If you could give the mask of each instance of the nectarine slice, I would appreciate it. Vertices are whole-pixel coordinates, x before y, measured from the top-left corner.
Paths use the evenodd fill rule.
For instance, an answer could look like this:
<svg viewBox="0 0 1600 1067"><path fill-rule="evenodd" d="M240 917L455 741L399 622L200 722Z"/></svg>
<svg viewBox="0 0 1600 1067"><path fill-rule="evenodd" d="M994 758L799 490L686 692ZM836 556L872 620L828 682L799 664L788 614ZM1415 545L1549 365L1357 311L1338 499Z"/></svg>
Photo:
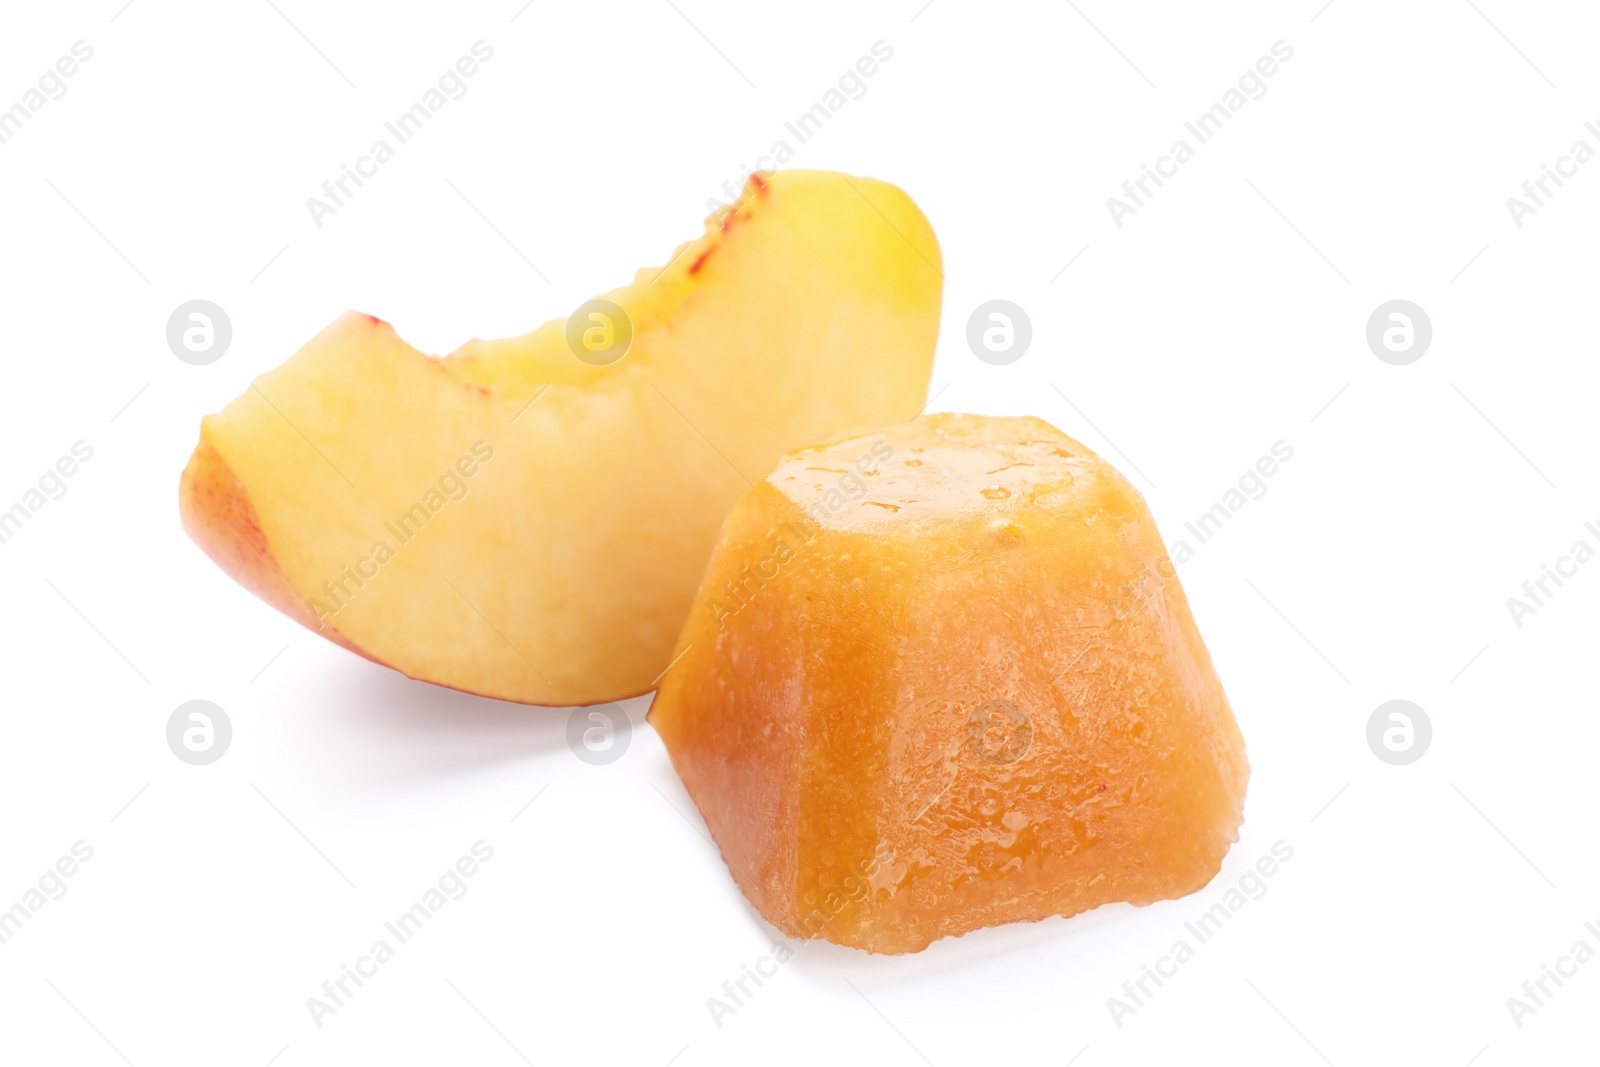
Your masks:
<svg viewBox="0 0 1600 1067"><path fill-rule="evenodd" d="M1242 737L1141 494L1086 447L1039 419L929 414L912 422L790 453L737 503L724 525L680 644L648 714L740 886L762 916L786 934L888 953L918 951L936 939L1003 922L1069 916L1115 900L1143 904L1193 893L1215 876L1241 822L1248 769Z"/></svg>
<svg viewBox="0 0 1600 1067"><path fill-rule="evenodd" d="M327 638L413 677L497 698L548 705L594 703L645 692L666 667L724 514L782 452L819 437L917 414L925 400L941 306L940 253L928 223L904 192L882 183L832 173L796 171L752 178L740 202L710 218L702 237L576 318L551 322L521 338L470 343L444 359L424 356L376 318L348 313L203 425L180 490L182 520L194 540L245 587Z"/></svg>

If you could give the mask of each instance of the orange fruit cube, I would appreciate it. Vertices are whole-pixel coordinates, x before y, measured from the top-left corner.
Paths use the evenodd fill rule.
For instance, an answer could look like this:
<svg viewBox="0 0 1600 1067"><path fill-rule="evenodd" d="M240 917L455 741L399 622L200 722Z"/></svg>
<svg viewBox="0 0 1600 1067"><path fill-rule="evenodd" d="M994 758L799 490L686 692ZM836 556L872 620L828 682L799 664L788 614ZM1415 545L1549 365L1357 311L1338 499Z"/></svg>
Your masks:
<svg viewBox="0 0 1600 1067"><path fill-rule="evenodd" d="M1143 904L1193 893L1212 879L1239 830L1248 775L1244 742L1143 497L1117 471L1084 446L1039 419L928 415L911 422L790 453L742 498L725 521L695 605L648 715L743 892L766 920L786 934L886 953L916 952L937 939L1004 922L1073 915L1115 900Z"/></svg>

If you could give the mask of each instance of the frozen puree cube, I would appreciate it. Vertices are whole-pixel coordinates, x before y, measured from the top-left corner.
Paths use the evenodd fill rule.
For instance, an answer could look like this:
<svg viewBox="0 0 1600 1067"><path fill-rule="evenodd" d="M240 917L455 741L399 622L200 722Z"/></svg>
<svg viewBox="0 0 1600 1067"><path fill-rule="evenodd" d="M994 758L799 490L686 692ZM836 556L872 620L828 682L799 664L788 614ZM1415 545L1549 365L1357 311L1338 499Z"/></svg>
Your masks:
<svg viewBox="0 0 1600 1067"><path fill-rule="evenodd" d="M1143 904L1193 893L1214 877L1241 824L1248 769L1243 740L1149 511L1139 493L1106 461L1040 419L937 414L788 454L730 513L649 716L744 893L764 918L786 934L888 953L916 952L939 938L1001 923L1072 915L1115 900Z"/></svg>

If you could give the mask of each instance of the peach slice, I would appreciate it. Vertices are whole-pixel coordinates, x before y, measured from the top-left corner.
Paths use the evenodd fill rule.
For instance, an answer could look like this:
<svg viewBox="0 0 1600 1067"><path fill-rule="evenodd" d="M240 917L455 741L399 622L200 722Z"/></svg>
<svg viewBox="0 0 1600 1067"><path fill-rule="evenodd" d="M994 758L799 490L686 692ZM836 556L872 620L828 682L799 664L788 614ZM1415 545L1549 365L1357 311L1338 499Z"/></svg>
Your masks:
<svg viewBox="0 0 1600 1067"><path fill-rule="evenodd" d="M764 918L785 933L889 954L918 951L937 939L1004 922L1069 916L1115 900L1143 904L1193 893L1214 877L1240 825L1248 771L1243 741L1159 534L1141 496L1118 472L1088 449L1039 419L934 415L791 453L738 503L725 523L672 666L648 714L744 893Z"/></svg>
<svg viewBox="0 0 1600 1067"><path fill-rule="evenodd" d="M712 216L702 237L680 248L665 268L640 271L635 282L521 338L469 343L444 359L424 356L374 317L347 313L219 413L207 418L180 487L181 516L190 535L225 571L264 600L331 640L415 678L493 697L547 705L594 703L646 692L666 667L723 516L749 485L787 449L828 434L916 415L925 400L940 312L941 256L931 228L909 198L891 185L832 173L795 171L751 178L739 203Z"/></svg>

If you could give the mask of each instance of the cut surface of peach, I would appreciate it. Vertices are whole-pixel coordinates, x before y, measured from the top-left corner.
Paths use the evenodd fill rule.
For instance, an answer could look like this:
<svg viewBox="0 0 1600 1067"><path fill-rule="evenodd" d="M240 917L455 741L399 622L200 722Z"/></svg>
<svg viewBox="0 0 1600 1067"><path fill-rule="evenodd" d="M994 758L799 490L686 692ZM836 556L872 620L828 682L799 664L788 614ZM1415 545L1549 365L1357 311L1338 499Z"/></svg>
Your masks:
<svg viewBox="0 0 1600 1067"><path fill-rule="evenodd" d="M222 568L269 603L332 640L412 677L492 697L548 705L595 703L646 692L666 667L723 516L737 499L784 451L818 437L915 415L925 401L943 289L938 246L926 221L905 193L884 183L827 172L793 171L751 178L739 203L709 218L704 236L680 248L664 268L642 270L634 282L520 338L471 342L445 358L426 357L376 318L348 313L201 426L200 441L181 480L180 503L185 528Z"/></svg>
<svg viewBox="0 0 1600 1067"><path fill-rule="evenodd" d="M1241 824L1248 769L1243 740L1143 497L1115 469L1041 419L926 414L912 422L790 453L729 513L679 647L648 714L739 885L763 917L785 934L887 953L918 951L937 939L1000 923L1068 916L1111 902L1149 903L1193 893L1214 877Z"/></svg>

